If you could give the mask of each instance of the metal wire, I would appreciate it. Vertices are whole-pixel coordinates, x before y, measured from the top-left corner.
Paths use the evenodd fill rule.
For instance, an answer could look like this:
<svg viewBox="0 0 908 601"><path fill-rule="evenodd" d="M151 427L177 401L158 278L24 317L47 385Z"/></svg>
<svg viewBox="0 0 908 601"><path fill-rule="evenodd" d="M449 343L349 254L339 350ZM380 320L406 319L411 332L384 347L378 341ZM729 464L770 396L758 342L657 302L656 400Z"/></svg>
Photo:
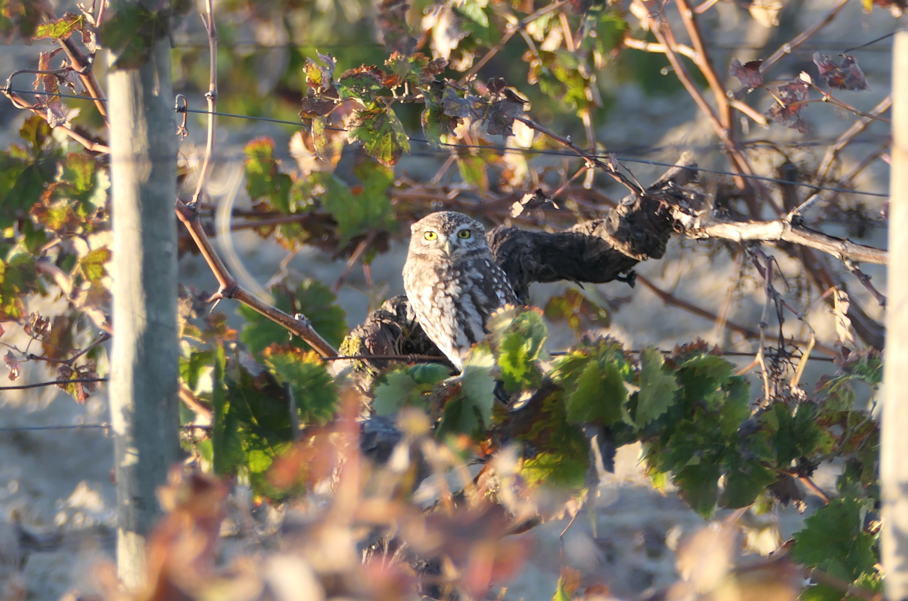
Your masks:
<svg viewBox="0 0 908 601"><path fill-rule="evenodd" d="M825 191L883 198L889 198L889 193L879 193L842 188L816 185L804 182L774 178L766 176L741 174L729 171L698 167L699 172L740 177L756 180L802 187L820 191ZM576 158L583 158L575 153L569 151L518 148L490 145L477 145L440 143L436 146L454 149L493 150L504 153L532 154ZM221 117L264 122L301 127L301 122L220 112L211 113L205 110L177 107L175 112L205 115L211 114ZM619 156L615 158L621 162L644 164L665 167L684 167L678 164L631 157ZM37 91L17 90L6 88L6 92L55 96L85 100L105 100L82 96L50 93ZM429 152L444 152L440 149L434 149L436 145L426 139L410 136L409 141L430 146ZM594 158L606 161L610 155L588 155ZM328 126L327 130L345 132L349 130Z"/></svg>

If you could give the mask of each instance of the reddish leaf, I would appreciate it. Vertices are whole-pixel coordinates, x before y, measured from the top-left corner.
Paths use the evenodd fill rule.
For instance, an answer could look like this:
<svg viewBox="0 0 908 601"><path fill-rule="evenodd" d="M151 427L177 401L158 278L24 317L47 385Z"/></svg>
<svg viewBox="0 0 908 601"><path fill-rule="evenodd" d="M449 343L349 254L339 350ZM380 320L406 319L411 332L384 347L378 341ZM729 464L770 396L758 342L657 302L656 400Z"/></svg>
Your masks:
<svg viewBox="0 0 908 601"><path fill-rule="evenodd" d="M331 55L318 53L318 57L326 66L322 66L308 58L304 70L306 76L307 92L302 102L302 109L299 115L304 119L327 115L337 106L339 97L334 82L333 76L337 62Z"/></svg>
<svg viewBox="0 0 908 601"><path fill-rule="evenodd" d="M4 361L9 368L9 379L14 382L21 374L21 368L19 363L12 351L8 351L5 357L4 356Z"/></svg>
<svg viewBox="0 0 908 601"><path fill-rule="evenodd" d="M816 52L813 56L813 61L817 65L820 75L830 88L857 91L869 91L870 88L854 56L849 55L841 55L843 59L840 65L836 65L829 57Z"/></svg>
<svg viewBox="0 0 908 601"><path fill-rule="evenodd" d="M59 380L73 380L98 378L95 365L93 361L87 361L84 365L76 366L75 369L66 364L61 364L57 370L57 375ZM97 388L97 384L93 382L62 382L57 384L57 386L72 395L79 404L83 404L90 394Z"/></svg>
<svg viewBox="0 0 908 601"><path fill-rule="evenodd" d="M795 129L802 133L806 133L810 130L807 124L800 115L800 111L808 96L809 85L802 79L796 78L778 88L775 95L776 101L765 115L778 124Z"/></svg>
<svg viewBox="0 0 908 601"><path fill-rule="evenodd" d="M750 61L742 65L737 58L733 58L729 70L730 75L738 79L750 91L763 85L763 80L760 68L763 60L758 60Z"/></svg>

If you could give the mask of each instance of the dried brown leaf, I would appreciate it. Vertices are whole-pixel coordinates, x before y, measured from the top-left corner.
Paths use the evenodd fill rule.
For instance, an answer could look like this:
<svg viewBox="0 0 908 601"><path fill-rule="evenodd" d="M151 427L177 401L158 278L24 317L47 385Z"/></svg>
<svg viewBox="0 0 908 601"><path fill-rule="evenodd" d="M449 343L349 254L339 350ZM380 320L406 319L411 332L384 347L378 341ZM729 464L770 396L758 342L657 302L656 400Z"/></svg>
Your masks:
<svg viewBox="0 0 908 601"><path fill-rule="evenodd" d="M21 367L18 361L12 351L8 351L4 358L4 361L8 367L10 371L8 376L10 381L14 381L20 377L21 373Z"/></svg>
<svg viewBox="0 0 908 601"><path fill-rule="evenodd" d="M760 71L760 67L763 61L761 60L755 60L742 64L737 58L733 58L729 70L730 75L736 78L745 86L751 91L763 85L763 78Z"/></svg>
<svg viewBox="0 0 908 601"><path fill-rule="evenodd" d="M863 72L859 66L856 57L849 55L842 55L842 63L837 65L827 56L817 52L813 54L813 62L817 65L820 75L830 88L854 91L869 91L870 89Z"/></svg>

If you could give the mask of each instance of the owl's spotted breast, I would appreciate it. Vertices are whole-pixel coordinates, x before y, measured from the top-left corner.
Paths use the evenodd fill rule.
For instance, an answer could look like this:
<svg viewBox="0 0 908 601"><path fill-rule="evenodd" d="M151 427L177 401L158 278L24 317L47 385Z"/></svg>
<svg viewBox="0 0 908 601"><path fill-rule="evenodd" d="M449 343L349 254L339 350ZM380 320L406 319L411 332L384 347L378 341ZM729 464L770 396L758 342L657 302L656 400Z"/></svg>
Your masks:
<svg viewBox="0 0 908 601"><path fill-rule="evenodd" d="M406 264L403 271L405 289L414 315L428 336L458 369L462 369L464 356L473 344L485 337L488 318L496 310L508 304L516 304L517 300L505 273L495 262L486 243L484 229L480 223L465 215L451 211L432 214L414 224L411 229L412 235Z"/></svg>

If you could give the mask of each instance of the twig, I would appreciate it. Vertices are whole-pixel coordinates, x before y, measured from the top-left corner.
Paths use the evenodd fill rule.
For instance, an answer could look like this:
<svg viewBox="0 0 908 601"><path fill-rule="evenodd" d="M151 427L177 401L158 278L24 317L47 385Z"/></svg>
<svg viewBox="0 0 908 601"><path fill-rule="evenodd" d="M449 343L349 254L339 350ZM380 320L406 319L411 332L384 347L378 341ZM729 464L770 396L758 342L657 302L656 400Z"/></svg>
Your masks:
<svg viewBox="0 0 908 601"><path fill-rule="evenodd" d="M863 159L840 179L838 181L839 185L847 185L852 182L854 178L868 166L881 157L891 145L891 138L880 145L879 147L869 154Z"/></svg>
<svg viewBox="0 0 908 601"><path fill-rule="evenodd" d="M731 99L729 103L731 107L743 113L756 123L762 126L767 126L769 123L766 117L742 101L737 99Z"/></svg>
<svg viewBox="0 0 908 601"><path fill-rule="evenodd" d="M770 58L762 63L759 70L762 73L777 62L784 56L789 54L798 46L831 23L848 2L848 0L839 0L835 7L828 13L824 17L821 21L809 29L803 32L790 41L784 44L771 55Z"/></svg>
<svg viewBox="0 0 908 601"><path fill-rule="evenodd" d="M109 125L109 121L105 96L93 72L93 61L89 61L76 45L72 38L61 38L56 41L66 53L73 71L77 73L83 85L89 93L95 105L105 122ZM57 19L48 3L38 3L39 9L43 12L45 19L52 21ZM99 12L99 16L103 16L103 12ZM99 21L96 26L100 27Z"/></svg>
<svg viewBox="0 0 908 601"><path fill-rule="evenodd" d="M866 129L866 128L872 121L871 117L865 117L850 126L833 144L829 146L816 172L814 179L814 183L820 183L826 180L827 175L835 160L839 152L857 135ZM876 116L890 109L892 105L892 96L888 95L870 111L869 115Z"/></svg>
<svg viewBox="0 0 908 601"><path fill-rule="evenodd" d="M665 44L649 42L632 38L624 38L623 43L625 47L652 53L659 53L664 54L668 52ZM677 44L675 51L693 60L697 53L689 46L682 44Z"/></svg>
<svg viewBox="0 0 908 601"><path fill-rule="evenodd" d="M332 292L336 295L357 262L374 239L376 234L376 230L371 230L367 235L357 246L347 261L345 267L332 288Z"/></svg>
<svg viewBox="0 0 908 601"><path fill-rule="evenodd" d="M612 166L604 163L577 146L568 138L563 137L540 125L529 119L522 117L515 118L529 127L558 142L574 151L580 157L586 160L589 165L594 166L602 170L611 176L617 181L629 189L634 195L639 196L645 195L645 189L638 183L633 182L622 173Z"/></svg>
<svg viewBox="0 0 908 601"><path fill-rule="evenodd" d="M216 26L213 13L212 0L206 0L206 7L207 19L202 16L208 34L210 58L209 79L209 91L205 94L208 110L208 124L206 148L204 159L198 179L196 189L191 202L195 205L200 199L208 174L215 141L215 114L218 95L217 86L217 44L218 40Z"/></svg>
<svg viewBox="0 0 908 601"><path fill-rule="evenodd" d="M179 397L184 404L198 416L204 419L211 420L213 416L212 408L199 400L193 392L185 385L181 383L179 390Z"/></svg>
<svg viewBox="0 0 908 601"><path fill-rule="evenodd" d="M848 259L844 259L843 262L847 270L853 274L861 283L875 298L882 308L886 306L886 296L881 293L871 282L871 277L862 271L857 264Z"/></svg>
<svg viewBox="0 0 908 601"><path fill-rule="evenodd" d="M176 213L178 218L186 227L219 283L219 289L208 301L214 302L226 297L237 300L282 326L305 341L323 356L335 356L338 352L314 330L307 319L297 319L262 301L241 287L229 272L221 259L214 249L200 222L198 213L177 198L176 205Z"/></svg>
<svg viewBox="0 0 908 601"><path fill-rule="evenodd" d="M86 138L65 125L60 125L53 127L62 131L76 142L82 145L89 151L106 154L110 154L110 148L106 145L94 142ZM28 103L14 92L8 88L4 88L3 93L13 104L17 108L23 110L28 110L46 120L47 116L45 112L40 105Z"/></svg>
<svg viewBox="0 0 908 601"><path fill-rule="evenodd" d="M217 36L212 4L212 0L206 0L207 21L203 16L209 38L210 62L210 77L208 98L208 138L205 161L191 206L176 198L176 213L178 218L186 227L219 283L219 289L208 301L216 302L224 298L231 298L244 304L282 326L305 341L323 356L335 356L338 352L313 329L310 322L301 314L293 317L262 301L239 285L213 247L199 220L199 214L196 205L203 188L214 143L214 116L217 97L216 68Z"/></svg>

